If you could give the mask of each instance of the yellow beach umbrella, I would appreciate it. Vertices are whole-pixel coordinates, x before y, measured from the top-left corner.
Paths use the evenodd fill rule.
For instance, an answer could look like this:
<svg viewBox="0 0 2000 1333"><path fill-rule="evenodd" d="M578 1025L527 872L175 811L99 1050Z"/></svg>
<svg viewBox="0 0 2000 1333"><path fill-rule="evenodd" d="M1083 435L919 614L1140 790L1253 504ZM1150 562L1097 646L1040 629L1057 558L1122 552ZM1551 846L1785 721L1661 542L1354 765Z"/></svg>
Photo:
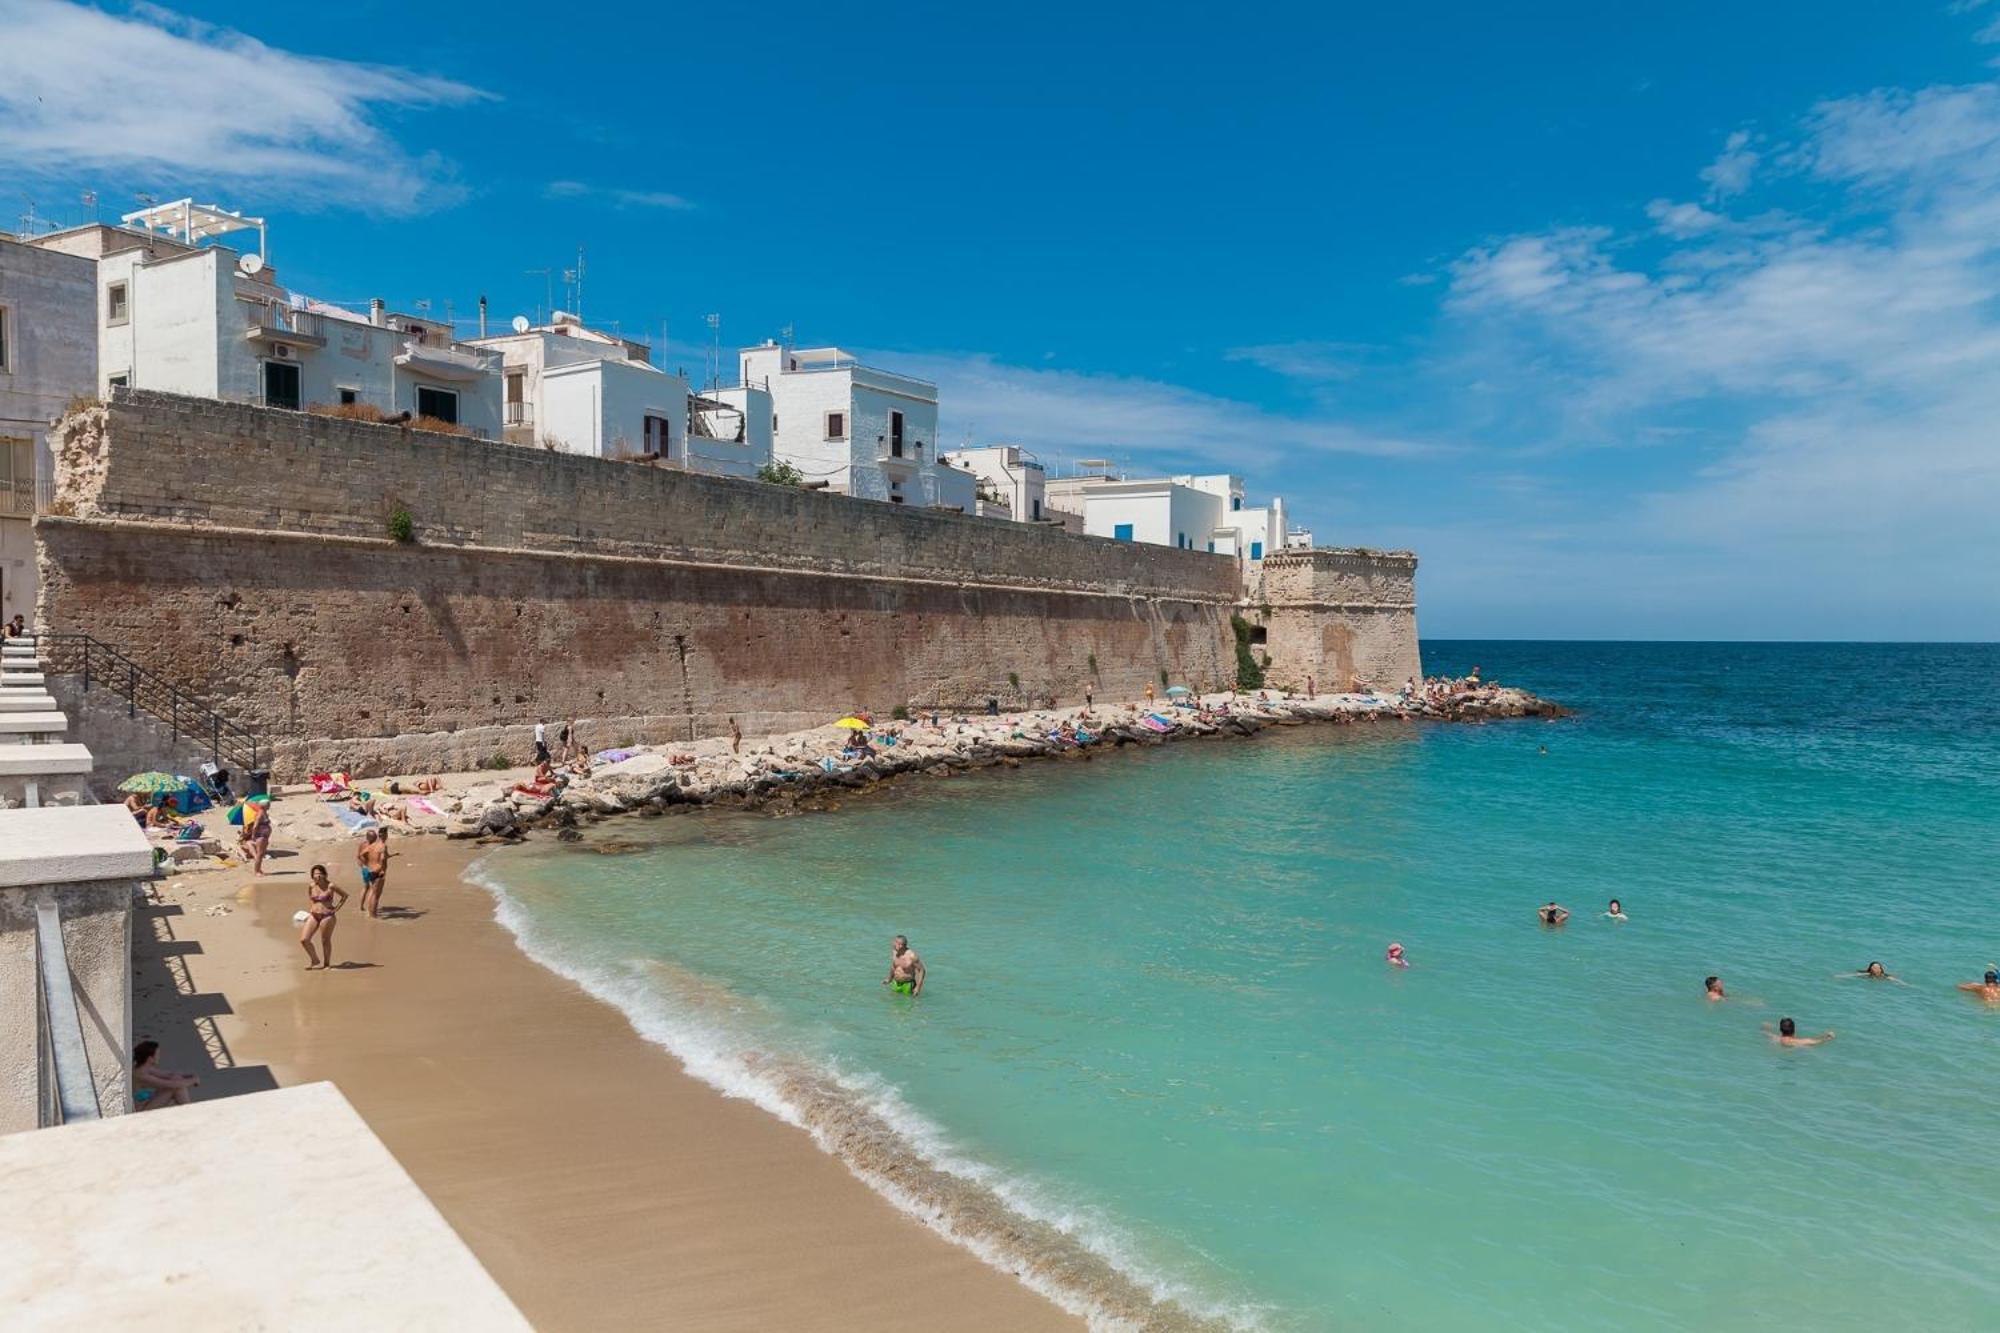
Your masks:
<svg viewBox="0 0 2000 1333"><path fill-rule="evenodd" d="M862 719L854 716L849 716L836 721L833 725L840 728L858 731L864 731L869 729L870 724Z"/></svg>

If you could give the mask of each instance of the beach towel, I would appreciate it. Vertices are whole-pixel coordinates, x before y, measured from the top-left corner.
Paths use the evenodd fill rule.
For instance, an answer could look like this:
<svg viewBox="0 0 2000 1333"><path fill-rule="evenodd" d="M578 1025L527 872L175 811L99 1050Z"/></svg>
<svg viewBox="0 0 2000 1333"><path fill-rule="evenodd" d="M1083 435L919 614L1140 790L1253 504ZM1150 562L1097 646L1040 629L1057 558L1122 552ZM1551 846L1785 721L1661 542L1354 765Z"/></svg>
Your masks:
<svg viewBox="0 0 2000 1333"><path fill-rule="evenodd" d="M829 757L823 757L818 762L823 771L829 774L850 771L851 765L837 764L835 760Z"/></svg>
<svg viewBox="0 0 2000 1333"><path fill-rule="evenodd" d="M1174 729L1171 724L1156 716L1148 716L1141 719L1140 724L1150 730L1160 733L1170 732Z"/></svg>
<svg viewBox="0 0 2000 1333"><path fill-rule="evenodd" d="M407 802L409 809L415 812L436 815L442 815L446 812L436 804L422 796L410 796Z"/></svg>
<svg viewBox="0 0 2000 1333"><path fill-rule="evenodd" d="M358 833L382 827L380 820L345 807L335 807L332 812L339 821L351 832Z"/></svg>
<svg viewBox="0 0 2000 1333"><path fill-rule="evenodd" d="M593 758L595 763L614 763L621 762L636 755L640 751L633 749L608 749L597 753Z"/></svg>

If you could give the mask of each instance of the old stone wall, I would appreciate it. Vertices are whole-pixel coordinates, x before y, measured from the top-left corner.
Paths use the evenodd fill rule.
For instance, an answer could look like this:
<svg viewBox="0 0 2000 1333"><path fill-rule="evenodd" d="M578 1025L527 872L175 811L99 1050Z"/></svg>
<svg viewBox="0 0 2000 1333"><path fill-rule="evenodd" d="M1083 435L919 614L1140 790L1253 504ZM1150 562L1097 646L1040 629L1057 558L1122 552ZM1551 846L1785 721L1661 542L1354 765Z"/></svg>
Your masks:
<svg viewBox="0 0 2000 1333"><path fill-rule="evenodd" d="M1262 563L1268 682L1282 688L1302 688L1310 676L1322 691L1344 691L1358 684L1393 690L1422 672L1417 636L1415 586L1416 556L1409 552L1381 552L1362 549L1318 549L1273 553Z"/></svg>
<svg viewBox="0 0 2000 1333"><path fill-rule="evenodd" d="M523 761L532 722L577 717L592 747L723 734L733 716L746 734L824 723L854 708L1014 706L1046 698L1132 697L1162 676L1216 686L1233 675L1233 563L1201 553L1072 536L1059 531L388 427L121 389L111 404L73 420L55 435L59 513L37 519L44 628L97 634L274 743L279 776L346 765L370 772L466 767L497 753ZM390 539L390 515L407 511L417 540Z"/></svg>

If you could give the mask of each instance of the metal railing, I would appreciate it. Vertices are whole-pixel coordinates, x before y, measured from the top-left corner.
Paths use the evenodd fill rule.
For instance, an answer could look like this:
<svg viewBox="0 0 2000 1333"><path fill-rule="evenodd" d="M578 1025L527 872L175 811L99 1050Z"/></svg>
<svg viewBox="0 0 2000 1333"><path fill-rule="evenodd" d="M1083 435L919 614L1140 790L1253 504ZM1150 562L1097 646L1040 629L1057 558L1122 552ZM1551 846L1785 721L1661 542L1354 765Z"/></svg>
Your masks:
<svg viewBox="0 0 2000 1333"><path fill-rule="evenodd" d="M533 403L525 401L511 401L504 404L503 424L509 427L534 425Z"/></svg>
<svg viewBox="0 0 2000 1333"><path fill-rule="evenodd" d="M0 483L0 515L31 515L36 512L39 486L38 480L23 480Z"/></svg>
<svg viewBox="0 0 2000 1333"><path fill-rule="evenodd" d="M101 1114L65 948L59 907L52 895L44 894L36 904L36 963L39 980L38 1045L43 1093L39 1119L41 1127L99 1119Z"/></svg>
<svg viewBox="0 0 2000 1333"><path fill-rule="evenodd" d="M296 309L286 305L266 303L253 306L246 313L246 325L252 331L262 330L278 336L289 336L323 341L325 336L323 316L318 312Z"/></svg>
<svg viewBox="0 0 2000 1333"><path fill-rule="evenodd" d="M207 747L217 767L234 767L243 772L261 769L262 748L255 735L221 715L208 704L108 644L84 633L62 632L26 636L36 645L46 675L80 675L85 693L94 688L106 689L125 702L131 718L143 713L169 725L176 745L182 736Z"/></svg>

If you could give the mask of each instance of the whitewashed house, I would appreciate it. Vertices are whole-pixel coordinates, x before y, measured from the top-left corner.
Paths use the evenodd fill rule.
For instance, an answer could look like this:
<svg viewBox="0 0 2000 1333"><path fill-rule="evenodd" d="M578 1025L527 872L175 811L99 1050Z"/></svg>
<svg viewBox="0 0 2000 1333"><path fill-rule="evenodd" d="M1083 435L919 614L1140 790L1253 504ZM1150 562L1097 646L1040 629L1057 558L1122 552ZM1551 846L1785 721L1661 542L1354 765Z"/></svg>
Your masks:
<svg viewBox="0 0 2000 1333"><path fill-rule="evenodd" d="M1228 556L1237 561L1247 595L1259 589L1265 555L1285 549L1289 534L1282 498L1257 506L1246 505L1242 479L1225 473L1126 480L1108 475L1088 475L1047 481L1045 499L1053 511L1081 514L1085 533L1117 540L1145 542Z"/></svg>
<svg viewBox="0 0 2000 1333"><path fill-rule="evenodd" d="M473 341L502 355L503 415L506 440L605 458L643 459L696 471L750 477L770 458L768 430L759 438L715 437L702 434L717 424L697 417L686 379L652 364L649 346L589 327L559 311L550 324Z"/></svg>
<svg viewBox="0 0 2000 1333"><path fill-rule="evenodd" d="M937 446L938 396L934 384L862 364L840 348L793 349L768 342L739 352L740 387L762 390L771 398L774 457L797 468L807 483L823 483L838 493L902 504L947 508L970 514L977 510L974 474L944 463Z"/></svg>
<svg viewBox="0 0 2000 1333"><path fill-rule="evenodd" d="M977 480L981 515L1008 518L1023 522L1046 522L1046 474L1042 464L1016 444L951 450L943 456L948 463L970 471Z"/></svg>
<svg viewBox="0 0 2000 1333"><path fill-rule="evenodd" d="M771 395L760 387L736 386L709 390L690 399L688 451L692 470L729 475L754 476L774 459L772 424L774 411Z"/></svg>
<svg viewBox="0 0 2000 1333"><path fill-rule="evenodd" d="M365 316L289 292L260 251L244 252L204 241L254 228L262 236L262 221L219 209L181 201L127 215L122 226L89 225L35 238L34 245L96 260L99 391L121 385L291 409L362 405L389 417L404 412L463 427L476 436L497 439L501 432L500 355L457 342L448 323L389 311L377 300Z"/></svg>
<svg viewBox="0 0 2000 1333"><path fill-rule="evenodd" d="M74 398L98 392L97 343L94 307L97 293L94 264L84 257L40 248L0 234L0 622L19 614L34 622L37 591L36 557L31 524L41 496L52 487L52 470L46 438L47 429Z"/></svg>

